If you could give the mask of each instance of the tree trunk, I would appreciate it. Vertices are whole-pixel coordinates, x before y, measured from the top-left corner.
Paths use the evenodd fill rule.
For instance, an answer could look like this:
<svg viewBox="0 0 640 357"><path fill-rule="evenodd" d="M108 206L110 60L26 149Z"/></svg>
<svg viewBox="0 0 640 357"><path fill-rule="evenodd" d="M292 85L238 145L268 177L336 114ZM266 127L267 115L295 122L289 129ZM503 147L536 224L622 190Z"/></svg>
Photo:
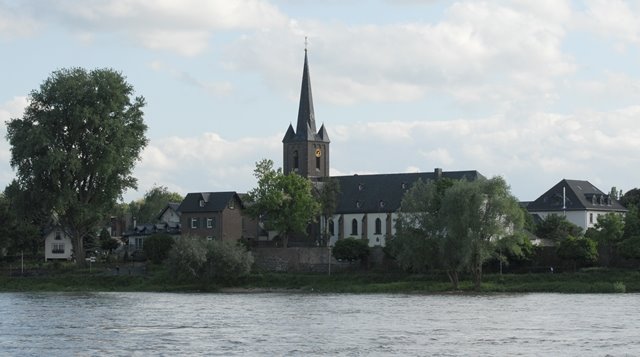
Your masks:
<svg viewBox="0 0 640 357"><path fill-rule="evenodd" d="M474 269L473 275L474 277L474 290L480 290L482 278L482 265L481 263L477 263Z"/></svg>
<svg viewBox="0 0 640 357"><path fill-rule="evenodd" d="M452 284L454 290L458 290L459 284L459 280L458 276L457 271L453 270L447 270L447 274Z"/></svg>
<svg viewBox="0 0 640 357"><path fill-rule="evenodd" d="M74 233L73 242L73 256L76 260L76 265L81 267L86 265L85 264L85 253L83 243L83 237L82 235L78 233Z"/></svg>
<svg viewBox="0 0 640 357"><path fill-rule="evenodd" d="M290 233L286 232L282 235L282 240L283 248L287 248L288 246L288 242L289 234Z"/></svg>

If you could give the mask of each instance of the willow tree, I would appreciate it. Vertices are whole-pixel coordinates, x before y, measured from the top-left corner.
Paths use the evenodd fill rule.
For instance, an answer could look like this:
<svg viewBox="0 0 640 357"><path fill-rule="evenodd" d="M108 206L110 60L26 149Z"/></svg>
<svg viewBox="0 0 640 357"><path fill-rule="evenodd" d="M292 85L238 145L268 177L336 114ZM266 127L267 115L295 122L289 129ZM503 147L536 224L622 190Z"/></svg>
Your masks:
<svg viewBox="0 0 640 357"><path fill-rule="evenodd" d="M482 265L491 258L496 257L499 249L506 249L517 252L519 243L526 238L521 234L524 220L522 212L516 199L511 195L509 187L501 177L495 177L489 180L465 181L459 181L446 191L442 202L441 217L445 221L447 238L453 245L468 248L469 252L467 265L473 276L475 289L480 288L482 277Z"/></svg>
<svg viewBox="0 0 640 357"><path fill-rule="evenodd" d="M136 180L132 175L132 170L147 142L142 109L145 103L143 97L133 97L134 90L122 74L111 69L98 69L90 71L79 68L56 70L39 88L30 93L29 101L22 118L11 119L7 125L7 138L11 146L11 165L17 172L15 183L21 191L30 193L32 199L30 204L48 211L72 238L74 255L79 265L84 263L83 237L97 228L107 213L126 189L136 187Z"/></svg>

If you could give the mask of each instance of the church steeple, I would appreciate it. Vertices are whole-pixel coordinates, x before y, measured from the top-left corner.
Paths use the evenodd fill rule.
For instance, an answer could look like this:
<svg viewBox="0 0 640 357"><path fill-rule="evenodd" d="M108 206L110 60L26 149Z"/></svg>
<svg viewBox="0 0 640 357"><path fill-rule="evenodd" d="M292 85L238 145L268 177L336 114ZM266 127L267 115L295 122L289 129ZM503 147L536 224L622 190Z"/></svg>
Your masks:
<svg viewBox="0 0 640 357"><path fill-rule="evenodd" d="M299 138L303 139L313 140L316 133L316 127L310 78L308 62L307 50L305 47L305 52L303 72L299 106L296 131Z"/></svg>
<svg viewBox="0 0 640 357"><path fill-rule="evenodd" d="M330 140L323 124L318 132L316 126L309 70L307 49L305 40L305 49L304 64L296 129L294 132L292 124L289 126L283 139L284 153L283 151L284 162L283 167L286 174L293 172L297 173L305 177L313 178L326 177L329 175L329 146Z"/></svg>

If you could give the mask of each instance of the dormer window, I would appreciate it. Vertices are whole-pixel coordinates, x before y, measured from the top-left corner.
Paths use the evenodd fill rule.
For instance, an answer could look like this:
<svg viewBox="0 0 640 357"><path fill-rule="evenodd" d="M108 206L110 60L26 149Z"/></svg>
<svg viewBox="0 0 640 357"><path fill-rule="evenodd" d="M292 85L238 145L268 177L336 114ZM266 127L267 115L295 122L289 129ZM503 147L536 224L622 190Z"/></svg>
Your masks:
<svg viewBox="0 0 640 357"><path fill-rule="evenodd" d="M358 189L359 191L363 191L364 189L364 184L360 183L359 185L358 183Z"/></svg>
<svg viewBox="0 0 640 357"><path fill-rule="evenodd" d="M596 203L596 195L594 194L591 198L591 202L594 206Z"/></svg>
<svg viewBox="0 0 640 357"><path fill-rule="evenodd" d="M382 200L380 200L379 205L380 208L384 208L385 204L386 203Z"/></svg>
<svg viewBox="0 0 640 357"><path fill-rule="evenodd" d="M401 184L401 188L402 190L406 190L407 188L407 184L403 182Z"/></svg>
<svg viewBox="0 0 640 357"><path fill-rule="evenodd" d="M204 199L200 199L199 204L200 207L204 207L205 206L205 202Z"/></svg>
<svg viewBox="0 0 640 357"><path fill-rule="evenodd" d="M357 208L361 208L361 202L360 201L356 201L356 206Z"/></svg>

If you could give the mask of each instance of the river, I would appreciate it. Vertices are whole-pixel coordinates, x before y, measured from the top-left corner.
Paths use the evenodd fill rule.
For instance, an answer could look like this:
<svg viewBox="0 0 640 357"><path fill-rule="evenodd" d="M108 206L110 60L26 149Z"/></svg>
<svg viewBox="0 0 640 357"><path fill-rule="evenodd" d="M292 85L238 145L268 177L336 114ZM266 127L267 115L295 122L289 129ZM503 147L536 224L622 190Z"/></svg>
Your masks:
<svg viewBox="0 0 640 357"><path fill-rule="evenodd" d="M602 294L598 295L544 294L438 295L385 295L266 293L233 294L110 293L0 293L0 356L147 356L151 355L266 356L521 356L619 356L640 354L640 296L636 294Z"/></svg>

